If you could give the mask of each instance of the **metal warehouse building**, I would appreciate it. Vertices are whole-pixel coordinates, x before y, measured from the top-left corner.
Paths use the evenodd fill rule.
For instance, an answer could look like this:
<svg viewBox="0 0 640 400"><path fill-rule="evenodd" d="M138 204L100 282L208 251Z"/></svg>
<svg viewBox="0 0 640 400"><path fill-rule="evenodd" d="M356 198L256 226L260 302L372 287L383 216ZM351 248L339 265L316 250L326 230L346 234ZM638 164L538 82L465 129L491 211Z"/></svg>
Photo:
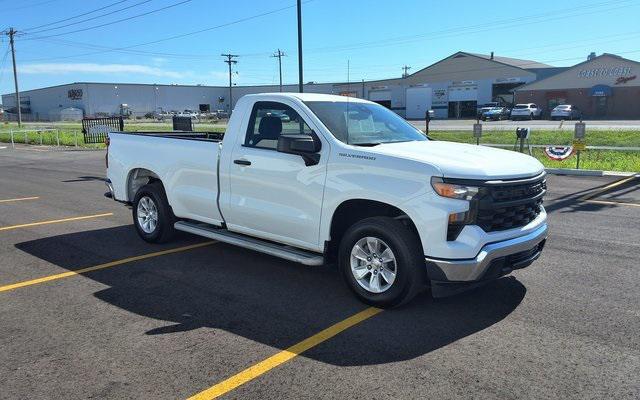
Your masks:
<svg viewBox="0 0 640 400"><path fill-rule="evenodd" d="M108 116L125 114L124 109L130 111L132 116L140 116L157 111L174 111L193 110L197 111L228 110L229 87L195 85L179 85L79 82L21 92L20 97L23 121L59 120L60 111L70 108L82 110L85 116ZM277 92L280 86L233 86L233 103L246 93ZM309 92L332 93L333 84L306 84L303 89ZM1 97L6 111L15 113L15 94L6 94ZM297 85L284 85L284 91L297 91Z"/></svg>
<svg viewBox="0 0 640 400"><path fill-rule="evenodd" d="M565 70L535 61L463 52L458 52L446 58L403 78L347 83L305 84L305 91L310 92L347 95L369 99L385 106L410 119L422 119L428 109L434 109L437 118L458 118L475 117L477 106L492 101L513 102L513 89L553 75ZM85 116L120 115L126 107L135 117L158 111L206 110L229 109L228 87L214 86L202 86L110 83L93 83L86 82L68 84L21 92L21 108L24 120L59 120L60 110L71 108L80 109ZM266 92L278 92L279 86L233 86L233 103L244 94ZM6 111L16 111L15 97L12 93L1 96ZM284 91L297 91L297 85L285 85Z"/></svg>
<svg viewBox="0 0 640 400"><path fill-rule="evenodd" d="M640 63L611 54L606 53L597 57L593 55L585 62L578 64L563 72L516 89L516 101L520 103L535 103L549 111L559 104L571 104L578 107L581 111L583 116L589 118L640 118L640 79L637 79Z"/></svg>
<svg viewBox="0 0 640 400"><path fill-rule="evenodd" d="M560 72L566 69L543 64L535 61L462 52L458 52L404 78L382 80L366 82L358 91L358 84L336 85L340 93L363 97L389 107L408 119L419 119L424 118L426 110L433 109L437 118L475 118L477 106L494 101L500 101L509 104L513 102L513 89L517 87Z"/></svg>

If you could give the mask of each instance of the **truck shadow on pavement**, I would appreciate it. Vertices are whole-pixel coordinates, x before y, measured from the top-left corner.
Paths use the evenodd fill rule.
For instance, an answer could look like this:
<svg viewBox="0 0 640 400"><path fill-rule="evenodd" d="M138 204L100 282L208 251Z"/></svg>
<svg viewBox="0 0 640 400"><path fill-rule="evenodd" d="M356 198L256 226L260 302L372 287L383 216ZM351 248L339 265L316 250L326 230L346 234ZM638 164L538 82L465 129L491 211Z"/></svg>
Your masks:
<svg viewBox="0 0 640 400"><path fill-rule="evenodd" d="M284 349L366 308L349 291L334 267L307 267L221 243L135 262L88 273L72 279L92 279L109 287L94 294L95 298L150 320L148 331L126 331L126 335L170 335L181 331L181 338L200 329L211 329L211 341L216 339L216 328L280 349ZM432 299L429 293L424 293L404 307L386 311L369 319L305 353L304 356L334 365L349 366L389 363L415 358L485 329L507 317L523 300L527 289L514 278L503 278L461 295L443 299ZM146 245L135 233L132 225L67 234L19 243L15 247L29 254L66 269L73 270L133 256L200 242L199 238L181 233L171 245Z"/></svg>

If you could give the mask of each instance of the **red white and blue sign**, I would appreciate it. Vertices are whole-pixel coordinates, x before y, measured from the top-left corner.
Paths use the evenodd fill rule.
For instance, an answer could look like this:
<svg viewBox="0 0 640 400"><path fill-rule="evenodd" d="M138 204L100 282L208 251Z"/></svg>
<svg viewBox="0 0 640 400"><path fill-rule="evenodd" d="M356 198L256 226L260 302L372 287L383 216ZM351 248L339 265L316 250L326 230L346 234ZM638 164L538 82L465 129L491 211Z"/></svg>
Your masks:
<svg viewBox="0 0 640 400"><path fill-rule="evenodd" d="M573 146L548 146L544 148L544 152L548 158L553 160L560 161L564 160L570 157L574 152Z"/></svg>

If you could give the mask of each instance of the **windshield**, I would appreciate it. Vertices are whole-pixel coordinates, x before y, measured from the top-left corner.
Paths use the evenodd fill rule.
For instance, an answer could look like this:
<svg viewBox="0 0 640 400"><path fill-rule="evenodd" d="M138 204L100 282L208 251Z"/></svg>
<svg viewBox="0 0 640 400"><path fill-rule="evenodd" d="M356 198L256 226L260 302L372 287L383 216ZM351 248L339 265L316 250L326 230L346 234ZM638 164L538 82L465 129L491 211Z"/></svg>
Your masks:
<svg viewBox="0 0 640 400"><path fill-rule="evenodd" d="M518 104L513 108L518 109L525 109L529 108L529 105L527 104Z"/></svg>
<svg viewBox="0 0 640 400"><path fill-rule="evenodd" d="M358 145L375 145L383 143L414 141L423 141L428 140L423 133L393 112L382 106L377 104L354 102L309 101L305 103L337 139L347 144Z"/></svg>

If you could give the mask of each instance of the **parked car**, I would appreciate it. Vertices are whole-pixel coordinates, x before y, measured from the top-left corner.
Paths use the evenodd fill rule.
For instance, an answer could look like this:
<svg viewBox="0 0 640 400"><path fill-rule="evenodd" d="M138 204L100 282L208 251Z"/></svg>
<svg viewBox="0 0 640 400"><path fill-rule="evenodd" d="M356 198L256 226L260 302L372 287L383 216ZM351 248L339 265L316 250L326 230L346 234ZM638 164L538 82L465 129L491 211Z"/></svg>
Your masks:
<svg viewBox="0 0 640 400"><path fill-rule="evenodd" d="M531 120L535 118L541 118L542 114L542 109L533 103L524 103L522 104L516 104L511 111L510 115L512 120L523 119L529 119Z"/></svg>
<svg viewBox="0 0 640 400"><path fill-rule="evenodd" d="M581 111L575 106L568 104L558 105L551 111L550 116L550 120L559 119L570 120L577 119L581 119L582 115Z"/></svg>
<svg viewBox="0 0 640 400"><path fill-rule="evenodd" d="M489 111L496 106L484 106L477 109L477 118L482 118L482 117L484 113Z"/></svg>
<svg viewBox="0 0 640 400"><path fill-rule="evenodd" d="M509 118L511 110L505 107L493 107L482 114L482 120L485 121L487 120L496 121Z"/></svg>
<svg viewBox="0 0 640 400"><path fill-rule="evenodd" d="M141 238L151 243L168 242L176 229L307 265L337 264L349 288L364 302L381 307L398 306L429 286L434 296L450 294L487 282L529 265L540 256L547 236L547 216L541 201L547 189L543 164L528 155L496 148L443 141L433 141L394 112L369 100L310 93L278 93L246 95L237 102L225 134L110 132L107 150L108 196L131 207L134 226ZM272 111L288 115L291 121L285 122Z"/></svg>
<svg viewBox="0 0 640 400"><path fill-rule="evenodd" d="M228 119L229 117L229 113L226 111L222 109L217 109L219 110L215 110L214 113L218 119Z"/></svg>
<svg viewBox="0 0 640 400"><path fill-rule="evenodd" d="M199 115L197 112L187 109L185 109L185 110L177 114L177 116L182 117L188 117L192 119L197 121L199 119Z"/></svg>
<svg viewBox="0 0 640 400"><path fill-rule="evenodd" d="M155 113L155 119L159 121L171 120L173 117L174 113L173 113L166 111L160 111Z"/></svg>

